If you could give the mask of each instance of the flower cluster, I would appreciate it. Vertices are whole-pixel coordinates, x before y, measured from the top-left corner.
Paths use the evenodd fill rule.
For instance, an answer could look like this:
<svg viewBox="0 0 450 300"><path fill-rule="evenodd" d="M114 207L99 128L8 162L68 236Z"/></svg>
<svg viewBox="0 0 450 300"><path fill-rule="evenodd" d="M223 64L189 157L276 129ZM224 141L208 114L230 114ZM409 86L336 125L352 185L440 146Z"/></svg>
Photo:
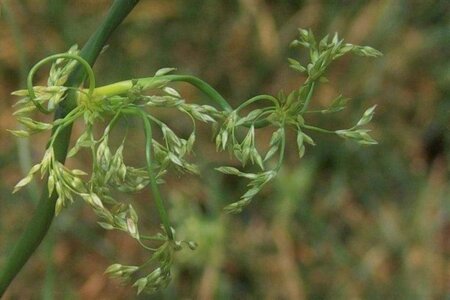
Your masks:
<svg viewBox="0 0 450 300"><path fill-rule="evenodd" d="M300 45L309 49L309 62L305 67L296 59L289 59L289 67L308 76L299 88L287 94L280 92L277 96L259 95L243 102L233 110L221 95L203 81L193 76L173 75L174 68L161 68L152 77L123 81L96 88L92 69L77 53L76 47L71 48L68 53L54 55L39 62L30 72L27 89L12 93L23 98L17 102L16 116L19 122L25 125L25 130L10 131L20 137L51 130L51 137L41 162L33 166L27 176L16 185L14 192L28 184L39 170L42 178L46 175L49 194L54 193L58 196L55 209L57 214L78 197L87 202L99 218L99 225L108 230L119 230L128 234L150 253L150 258L140 266L111 265L105 272L111 276L128 282L133 281L139 292L153 292L165 287L170 281L170 272L174 254L184 245L194 250L196 243L176 240L159 189L165 175L171 168L183 173L198 174L200 169L189 158L196 140L196 122L212 124L215 130L215 142L218 151L229 151L244 168L255 164L257 172L248 172L229 166L220 166L215 169L225 174L238 176L249 180L248 189L237 201L225 207L225 212L239 213L277 174L283 163L287 129L293 129L297 134L296 141L299 157L303 156L307 145L315 146L315 141L305 132L314 131L330 133L364 144L376 144L364 127L372 118L375 106L367 109L357 124L349 129L337 130L328 130L307 124L305 114L313 112L334 113L344 109L348 99L340 95L325 109L311 111L310 106L315 90L320 83L326 81L325 72L332 61L347 53L375 57L381 55L376 49L344 43L336 34L330 41L328 36L317 42L311 32L301 29L297 40L293 41L292 46ZM131 117L140 119L145 136L145 163L141 166L131 166L126 163L123 156L127 150L126 135L117 149L111 149L110 135L118 120ZM130 203L117 198L117 191L132 193L149 187L162 223L162 231L154 236L143 235L139 229L138 214ZM76 156L83 148L93 155L91 170L69 169L56 159L54 152L55 142L62 129L73 124L78 120L85 124L85 131L77 137L73 147L68 152L68 157ZM153 113L154 108L174 109L192 119L192 131L186 139L181 137ZM77 107L63 118L47 123L34 120L31 115L36 109L48 114L63 100L69 89L74 89L78 96ZM194 85L220 106L200 105L186 102L177 90L168 85L175 81L180 81ZM67 87L63 85L78 62L84 67L89 79L89 89ZM54 59L47 86L32 86L33 75L41 65ZM263 153L258 148L255 132L258 128L272 126L273 131L267 151ZM104 130L100 137L95 137L93 127L97 124L104 125ZM161 133L159 141L153 133L156 129ZM142 276L148 267L152 271ZM151 248L148 243L158 244ZM250 111L244 116L241 111Z"/></svg>

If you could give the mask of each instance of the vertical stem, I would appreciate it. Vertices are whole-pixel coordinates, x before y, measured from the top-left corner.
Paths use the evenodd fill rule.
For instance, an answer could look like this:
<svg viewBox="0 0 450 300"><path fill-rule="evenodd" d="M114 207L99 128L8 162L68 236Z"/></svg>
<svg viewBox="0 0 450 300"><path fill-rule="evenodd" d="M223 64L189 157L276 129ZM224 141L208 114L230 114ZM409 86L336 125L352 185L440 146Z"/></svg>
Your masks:
<svg viewBox="0 0 450 300"><path fill-rule="evenodd" d="M53 219L55 211L55 204L57 197L56 193L49 195L47 189L44 189L35 212L22 235L12 251L9 258L0 273L0 296L2 296L11 282L31 256L39 245L47 233ZM108 38L135 6L139 0L115 0L102 24L90 38L81 51L80 56L84 58L90 65L93 65L103 46ZM65 161L70 140L71 130L71 126L67 126L62 130L55 142L54 150L56 159L61 162ZM70 111L76 107L76 96L74 92L69 92L68 98L64 101L58 107L55 114L55 119L62 118L66 116ZM69 86L78 86L84 79L85 75L82 68L77 68L67 82Z"/></svg>
<svg viewBox="0 0 450 300"><path fill-rule="evenodd" d="M166 210L164 206L163 202L156 180L153 169L152 162L151 152L152 144L152 132L150 123L145 113L139 110L144 124L144 129L146 141L146 161L147 171L149 175L151 189L158 212L167 235L170 240L174 240L174 238L170 224L169 218Z"/></svg>
<svg viewBox="0 0 450 300"><path fill-rule="evenodd" d="M301 114L302 113L306 112L307 109L311 100L315 85L315 81L311 81L309 84L309 90L306 98L304 104L299 113Z"/></svg>
<svg viewBox="0 0 450 300"><path fill-rule="evenodd" d="M152 130L150 122L145 112L137 108L133 108L129 109L122 109L121 112L127 114L138 115L142 119L144 127L145 139L145 144L146 166L147 172L149 176L150 183L150 187L163 227L168 236L169 240L173 241L174 237L170 223L169 217L164 205L157 183L153 168L152 153L153 141Z"/></svg>

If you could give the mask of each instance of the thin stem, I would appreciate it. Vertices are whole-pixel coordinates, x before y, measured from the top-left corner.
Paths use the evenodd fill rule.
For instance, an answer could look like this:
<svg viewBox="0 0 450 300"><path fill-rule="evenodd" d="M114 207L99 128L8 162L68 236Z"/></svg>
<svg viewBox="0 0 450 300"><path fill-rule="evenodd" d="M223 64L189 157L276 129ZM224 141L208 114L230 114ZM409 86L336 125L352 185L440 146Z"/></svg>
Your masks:
<svg viewBox="0 0 450 300"><path fill-rule="evenodd" d="M186 75L166 75L160 77L172 81L176 81L185 82L190 84L194 86L200 90L208 96L218 104L226 111L232 111L232 108L228 102L224 99L220 93L204 81L194 76Z"/></svg>
<svg viewBox="0 0 450 300"><path fill-rule="evenodd" d="M152 236L140 235L140 238L145 240L160 241L165 241L167 240L163 237L156 236Z"/></svg>
<svg viewBox="0 0 450 300"><path fill-rule="evenodd" d="M276 170L279 171L282 165L284 158L285 153L286 139L285 131L284 126L284 121L281 127L282 129L283 127L283 135L281 138L280 152L279 159L277 165Z"/></svg>
<svg viewBox="0 0 450 300"><path fill-rule="evenodd" d="M154 252L158 251L156 250L158 249L149 247L143 243L140 239L138 239L138 242L144 249Z"/></svg>
<svg viewBox="0 0 450 300"><path fill-rule="evenodd" d="M174 240L174 239L170 225L169 217L165 208L163 202L156 180L156 178L153 172L151 152L152 144L152 132L151 125L144 111L138 110L144 124L144 129L146 141L145 151L146 157L146 166L148 174L149 174L151 189L154 199L156 205L161 219L161 221L170 240Z"/></svg>
<svg viewBox="0 0 450 300"><path fill-rule="evenodd" d="M324 114L322 113L327 113L326 110L311 110L303 112L308 114L312 113L320 113Z"/></svg>
<svg viewBox="0 0 450 300"><path fill-rule="evenodd" d="M138 108L134 107L129 108L120 110L126 114L139 115L144 123L145 142L146 168L149 175L151 190L161 221L168 236L170 241L174 239L172 232L168 215L163 203L162 197L160 193L158 185L153 170L152 155L151 150L153 146L152 128L149 119L153 119L153 117L148 115L143 111ZM159 120L155 119L159 122Z"/></svg>
<svg viewBox="0 0 450 300"><path fill-rule="evenodd" d="M324 133L328 133L335 134L335 132L330 130L322 129L324 128L319 128L317 127L304 124L305 125L301 125L302 128L304 128L315 131Z"/></svg>
<svg viewBox="0 0 450 300"><path fill-rule="evenodd" d="M315 81L313 81L309 84L311 85L307 96L303 106L300 111L301 114L305 112L307 109L309 105L312 98L312 96L314 89L315 85Z"/></svg>
<svg viewBox="0 0 450 300"><path fill-rule="evenodd" d="M247 100L240 105L235 111L237 112L247 106L255 102L263 100L267 100L272 102L274 103L276 108L280 107L279 106L278 100L274 97L270 95L258 95Z"/></svg>

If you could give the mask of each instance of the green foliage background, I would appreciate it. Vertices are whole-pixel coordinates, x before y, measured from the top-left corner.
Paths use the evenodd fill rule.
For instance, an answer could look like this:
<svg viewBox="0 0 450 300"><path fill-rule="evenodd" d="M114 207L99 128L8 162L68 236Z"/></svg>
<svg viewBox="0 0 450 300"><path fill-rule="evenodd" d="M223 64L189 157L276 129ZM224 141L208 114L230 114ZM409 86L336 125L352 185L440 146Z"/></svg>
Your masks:
<svg viewBox="0 0 450 300"><path fill-rule="evenodd" d="M449 130L450 89L450 6L447 1L384 0L380 1L329 1L207 0L163 1L143 0L113 37L95 68L99 84L152 74L161 67L178 67L179 73L194 74L217 88L234 105L258 93L276 93L280 88L292 89L302 80L288 68L286 57L298 49L289 49L288 44L296 36L298 27L311 28L317 37L336 32L348 42L372 46L382 51L384 57L374 60L348 56L331 66L328 76L330 83L323 85L313 101L318 108L325 106L339 92L352 98L348 109L335 116L310 116L314 123L326 128L343 128L355 122L365 107L378 104L371 128L380 145L364 147L329 136L314 135L317 144L298 162L294 134L283 173L274 184L267 187L240 216L227 216L220 211L226 204L236 200L244 189L243 183L211 171L217 162L228 162L228 156L215 154L210 132L204 126L196 159L205 162L201 177L171 177L162 191L169 196L171 218L180 234L199 243L197 251L179 253L174 281L165 292L144 299L443 299L449 296L450 243ZM23 78L31 65L46 55L65 51L74 43L83 44L109 5L109 1L89 1L23 0L8 1L9 9L2 8L0 25L0 267L34 209L32 191L9 196L14 185L22 176L21 166L27 162L17 156L23 147L5 130L16 127L11 106L15 100L8 93L23 86ZM104 232L96 225L94 215L80 202L58 216L50 236L13 283L6 299L129 299L135 297L131 286L121 286L103 275L105 268L115 260L134 262L144 258L138 246L124 234ZM156 231L159 222L144 192L134 197L148 232ZM130 130L129 139L136 139L135 149L128 159L137 162L143 157L142 133ZM32 161L41 157L47 136L39 136L30 142ZM182 133L189 121L167 114L170 125ZM186 99L202 102L203 98L192 89L179 86ZM270 138L270 132L260 132L262 140ZM68 162L77 165L90 163L82 160Z"/></svg>

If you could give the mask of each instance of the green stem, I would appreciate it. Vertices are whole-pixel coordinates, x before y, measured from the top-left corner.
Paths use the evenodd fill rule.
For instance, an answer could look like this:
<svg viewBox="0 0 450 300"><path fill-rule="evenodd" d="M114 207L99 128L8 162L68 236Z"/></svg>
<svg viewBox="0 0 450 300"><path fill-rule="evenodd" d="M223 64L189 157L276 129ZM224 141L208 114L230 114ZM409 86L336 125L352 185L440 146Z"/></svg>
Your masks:
<svg viewBox="0 0 450 300"><path fill-rule="evenodd" d="M35 212L18 242L12 250L10 256L6 261L6 265L1 268L0 279L0 297L2 296L14 278L19 272L39 245L47 233L55 214L55 205L57 198L56 192L49 196L48 190L44 189ZM108 38L122 21L131 11L139 0L115 0L105 19L101 25L88 41L81 51L80 56L86 60L92 66ZM71 126L67 126L58 136L54 149L56 158L59 162L64 162L66 157L71 133ZM70 92L67 99L56 108L55 119L64 118L76 105L76 93ZM68 86L78 86L83 80L84 74L82 68L77 68L68 81Z"/></svg>
<svg viewBox="0 0 450 300"><path fill-rule="evenodd" d="M282 129L283 127L283 135L281 138L281 142L280 149L279 158L276 169L278 173L279 169L280 170L284 159L286 142L286 136L284 126L285 126L284 121L281 127Z"/></svg>
<svg viewBox="0 0 450 300"><path fill-rule="evenodd" d="M157 184L155 175L153 173L152 160L151 156L152 140L152 132L150 123L146 115L143 111L138 111L141 115L144 125L144 129L146 141L146 147L145 151L146 155L146 165L150 180L151 189L158 212L165 230L170 240L174 240L172 232L168 215L163 203L163 201Z"/></svg>
<svg viewBox="0 0 450 300"><path fill-rule="evenodd" d="M167 233L169 240L175 240L172 232L168 215L163 203L162 196L161 196L153 170L152 161L152 157L151 153L153 137L152 136L152 130L150 122L145 112L137 108L132 108L130 109L124 109L120 110L124 113L127 113L135 115L139 115L142 119L144 126L145 140L146 166L150 181L150 185L154 200L165 231Z"/></svg>
<svg viewBox="0 0 450 300"><path fill-rule="evenodd" d="M313 81L310 83L310 87L306 98L304 104L299 113L301 114L305 112L306 112L307 109L309 105L312 98L312 96L314 89L315 85L315 81Z"/></svg>
<svg viewBox="0 0 450 300"><path fill-rule="evenodd" d="M132 87L134 82L148 88L156 86L161 82L168 81L177 81L189 83L197 88L219 105L224 111L230 112L233 110L229 103L212 87L204 81L196 77L188 75L162 75L164 76L142 78L131 80L127 80L99 87L94 90L94 97L105 97L123 94L127 93ZM268 95L260 95L247 100L247 105L260 100L269 100L278 105L278 103L275 97ZM243 124L246 126L254 125L255 128L262 128L271 124L266 120L259 120L253 124Z"/></svg>
<svg viewBox="0 0 450 300"><path fill-rule="evenodd" d="M104 97L118 95L127 93L133 86L133 83L139 84L145 88L149 88L158 86L158 84L166 81L173 82L179 81L188 83L194 86L208 96L222 108L226 111L232 111L232 108L228 102L212 87L204 81L194 76L188 75L164 75L162 76L142 78L122 81L99 87L94 90L94 97Z"/></svg>
<svg viewBox="0 0 450 300"><path fill-rule="evenodd" d="M255 102L263 100L267 100L273 102L276 108L280 107L276 98L270 95L258 95L247 100L240 105L239 106L235 111L237 112L247 106Z"/></svg>
<svg viewBox="0 0 450 300"><path fill-rule="evenodd" d="M232 111L232 107L230 105L217 91L204 81L196 77L188 75L166 75L161 77L163 77L171 81L179 81L188 83L196 87L210 97L226 111Z"/></svg>
<svg viewBox="0 0 450 300"><path fill-rule="evenodd" d="M334 133L336 132L332 131L326 129L320 128L313 126L307 125L303 124L305 125L301 125L301 127L307 129L323 133L327 133L336 134Z"/></svg>

